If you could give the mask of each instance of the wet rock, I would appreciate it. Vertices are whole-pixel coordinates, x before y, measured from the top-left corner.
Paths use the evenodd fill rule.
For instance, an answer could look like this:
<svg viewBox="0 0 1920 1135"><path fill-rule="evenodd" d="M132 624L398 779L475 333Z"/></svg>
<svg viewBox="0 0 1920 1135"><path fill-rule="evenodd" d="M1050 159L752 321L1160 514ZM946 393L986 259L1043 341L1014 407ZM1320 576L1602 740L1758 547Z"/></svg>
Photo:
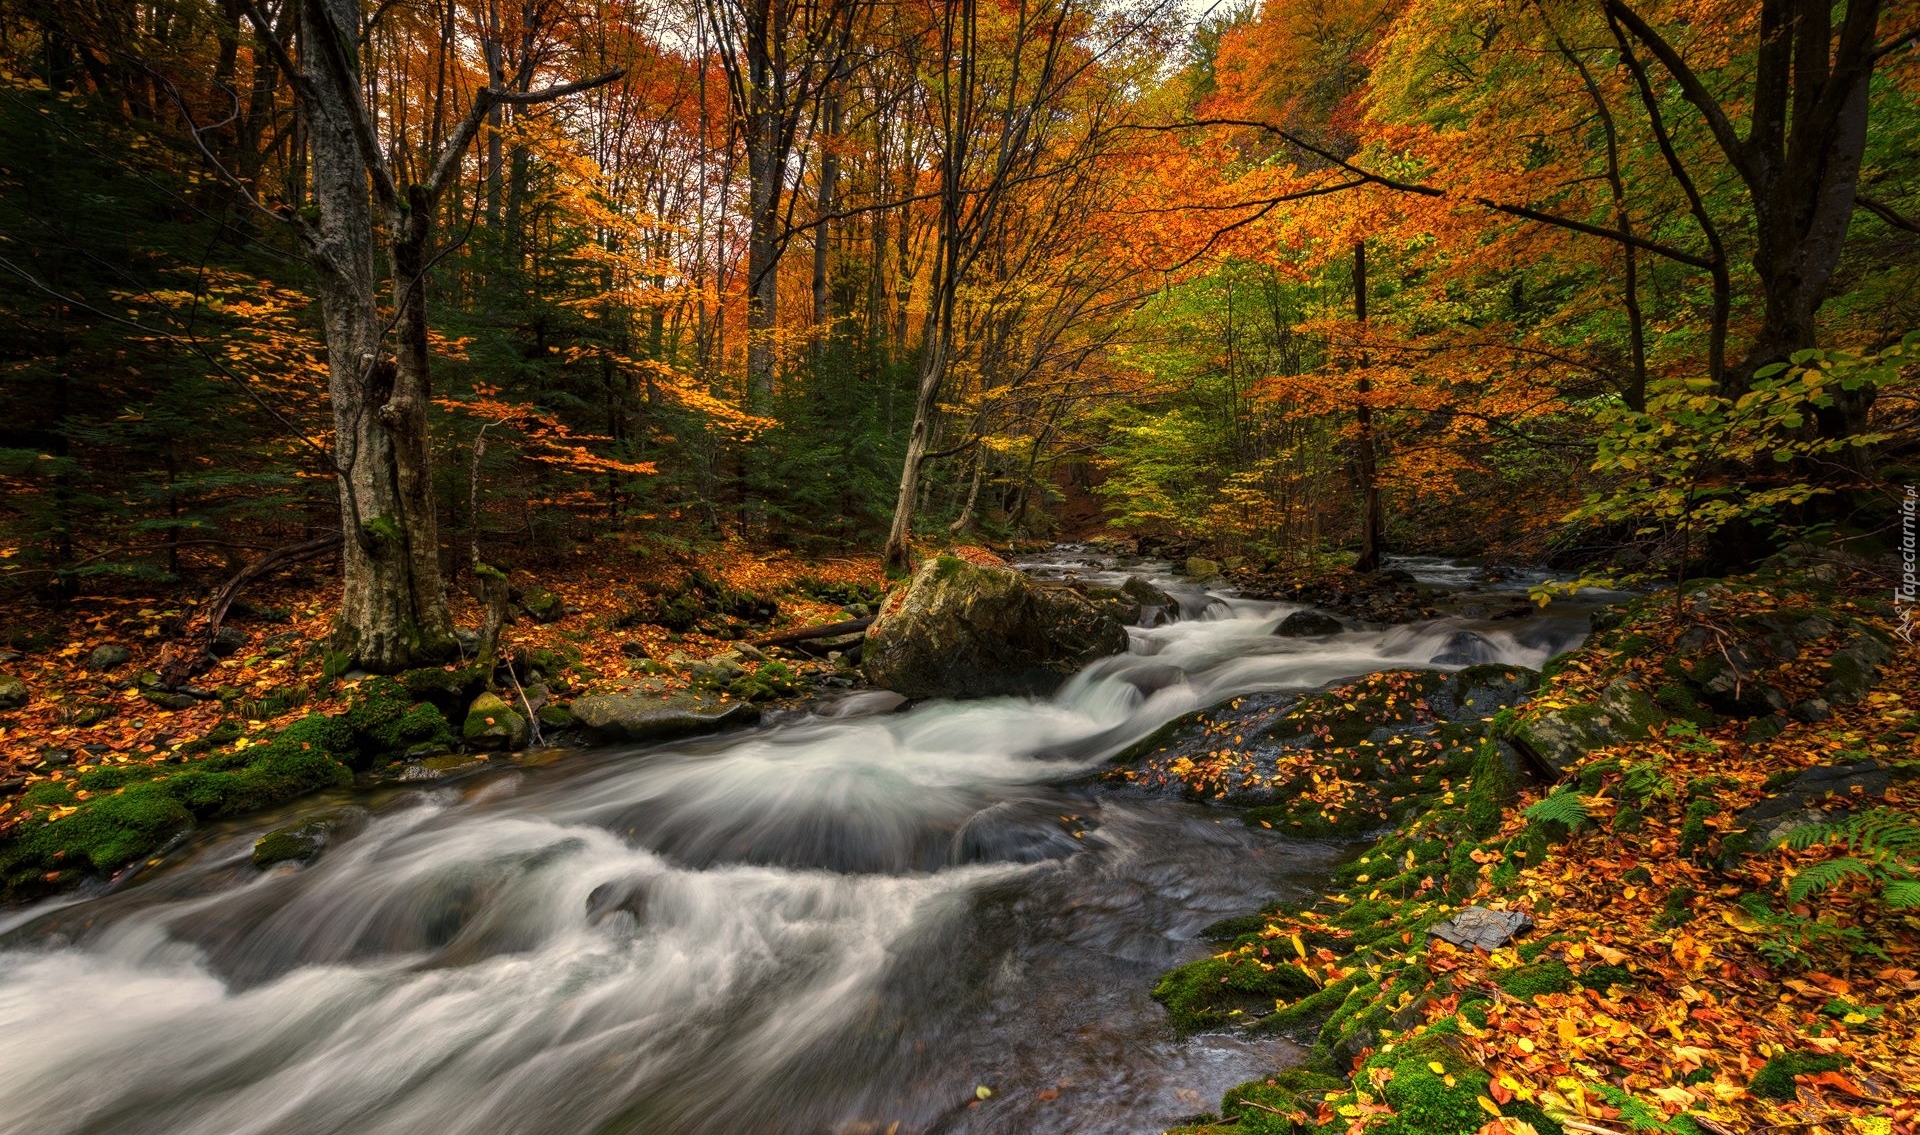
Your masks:
<svg viewBox="0 0 1920 1135"><path fill-rule="evenodd" d="M1827 720L1831 715L1831 706L1826 700L1819 698L1811 698L1795 703L1789 710L1790 716L1799 721L1811 723Z"/></svg>
<svg viewBox="0 0 1920 1135"><path fill-rule="evenodd" d="M1273 632L1280 637L1315 637L1342 633L1345 628L1337 618L1319 611L1304 610L1290 613Z"/></svg>
<svg viewBox="0 0 1920 1135"><path fill-rule="evenodd" d="M1049 694L1067 677L1096 658L1124 652L1127 636L1119 621L1072 588L1043 584L1010 569L972 564L953 556L941 556L922 566L908 587L891 595L863 643L862 663L871 683L911 697L966 697Z"/></svg>
<svg viewBox="0 0 1920 1135"><path fill-rule="evenodd" d="M1534 924L1529 914L1519 911L1497 911L1470 905L1450 919L1430 927L1427 932L1429 937L1440 939L1464 948L1492 951L1508 943L1517 935Z"/></svg>
<svg viewBox="0 0 1920 1135"><path fill-rule="evenodd" d="M21 679L10 676L0 676L0 711L23 708L30 701L28 687Z"/></svg>
<svg viewBox="0 0 1920 1135"><path fill-rule="evenodd" d="M474 699L467 711L462 732L463 739L469 747L479 750L521 749L530 740L531 728L526 718L514 710L500 696L486 691Z"/></svg>
<svg viewBox="0 0 1920 1135"><path fill-rule="evenodd" d="M209 652L218 657L226 657L234 654L247 645L248 637L244 632L232 627L222 626L209 645Z"/></svg>
<svg viewBox="0 0 1920 1135"><path fill-rule="evenodd" d="M1129 576L1119 589L1132 598L1143 607L1157 607L1166 612L1176 612L1180 609L1177 600L1167 592L1139 576Z"/></svg>
<svg viewBox="0 0 1920 1135"><path fill-rule="evenodd" d="M319 854L329 841L329 836L339 824L339 817L325 816L270 831L255 842L252 852L252 860L255 865L263 868L282 862L310 860Z"/></svg>
<svg viewBox="0 0 1920 1135"><path fill-rule="evenodd" d="M1213 560L1198 556L1191 556L1186 561L1184 566L1186 575L1197 580L1206 580L1220 575L1223 570L1222 565Z"/></svg>
<svg viewBox="0 0 1920 1135"><path fill-rule="evenodd" d="M594 738L604 741L650 741L712 732L758 721L760 712L749 703L722 699L715 695L694 693L666 696L639 691L616 693L592 694L575 699L570 706L575 721Z"/></svg>
<svg viewBox="0 0 1920 1135"><path fill-rule="evenodd" d="M1539 673L1524 667L1497 663L1470 666L1453 674L1445 693L1445 702L1436 706L1436 711L1449 720L1487 718L1501 709L1523 704L1538 686Z"/></svg>
<svg viewBox="0 0 1920 1135"><path fill-rule="evenodd" d="M625 657L644 660L650 657L648 650L644 645L636 641L626 641L619 644L619 652Z"/></svg>
<svg viewBox="0 0 1920 1135"><path fill-rule="evenodd" d="M975 813L953 837L953 861L957 863L1034 863L1064 858L1084 849L1084 833L1095 825L1077 816L1061 817L1052 806L1042 803L1003 801Z"/></svg>
<svg viewBox="0 0 1920 1135"><path fill-rule="evenodd" d="M1492 662L1498 658L1498 651L1493 644L1479 634L1469 631L1456 631L1443 643L1442 649L1430 658L1431 663L1438 665L1469 665Z"/></svg>
<svg viewBox="0 0 1920 1135"><path fill-rule="evenodd" d="M120 644L103 644L93 649L88 656L87 665L90 670L102 673L109 672L130 661L133 654L128 647Z"/></svg>
<svg viewBox="0 0 1920 1135"><path fill-rule="evenodd" d="M1855 796L1879 796L1888 790L1891 773L1872 759L1850 764L1818 766L1804 770L1776 794L1738 813L1729 835L1721 840L1723 855L1734 856L1770 847L1794 829L1855 809Z"/></svg>

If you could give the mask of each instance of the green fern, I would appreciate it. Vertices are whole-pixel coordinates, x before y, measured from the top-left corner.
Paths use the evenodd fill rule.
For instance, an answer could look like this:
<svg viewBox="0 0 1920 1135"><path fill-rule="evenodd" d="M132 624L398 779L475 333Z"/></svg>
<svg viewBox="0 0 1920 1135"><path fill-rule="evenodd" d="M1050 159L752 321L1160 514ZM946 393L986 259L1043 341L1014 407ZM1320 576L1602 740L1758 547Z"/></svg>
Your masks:
<svg viewBox="0 0 1920 1135"><path fill-rule="evenodd" d="M1888 908L1920 907L1920 823L1889 808L1877 808L1828 821L1806 825L1788 834L1784 843L1800 851L1825 844L1845 848L1851 855L1811 864L1796 876L1788 889L1789 902L1797 903L1853 879L1865 880L1880 887L1882 901Z"/></svg>
<svg viewBox="0 0 1920 1135"><path fill-rule="evenodd" d="M1588 810L1585 800L1575 791L1563 788L1545 797L1527 808L1523 815L1530 821L1537 824L1560 824L1570 831L1588 819Z"/></svg>

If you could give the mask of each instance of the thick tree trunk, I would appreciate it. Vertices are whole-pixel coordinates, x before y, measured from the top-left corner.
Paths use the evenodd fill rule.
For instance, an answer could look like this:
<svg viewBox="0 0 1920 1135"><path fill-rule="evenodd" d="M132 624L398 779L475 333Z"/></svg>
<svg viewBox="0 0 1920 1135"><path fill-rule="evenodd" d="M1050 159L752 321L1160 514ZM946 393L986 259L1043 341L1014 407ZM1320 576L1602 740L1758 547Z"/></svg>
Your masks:
<svg viewBox="0 0 1920 1135"><path fill-rule="evenodd" d="M343 593L333 644L367 670L394 671L450 655L454 643L437 562L438 553L427 468L424 299L416 288L402 319L403 359L386 356L375 290L373 211L364 156L355 138L347 98L359 97L332 80L317 50L310 50L304 65L312 94L308 101L313 202L318 214L309 248L321 302L343 513ZM357 7L349 0L314 0L301 6L303 42L312 45L325 36L357 40ZM402 267L396 246L396 276Z"/></svg>

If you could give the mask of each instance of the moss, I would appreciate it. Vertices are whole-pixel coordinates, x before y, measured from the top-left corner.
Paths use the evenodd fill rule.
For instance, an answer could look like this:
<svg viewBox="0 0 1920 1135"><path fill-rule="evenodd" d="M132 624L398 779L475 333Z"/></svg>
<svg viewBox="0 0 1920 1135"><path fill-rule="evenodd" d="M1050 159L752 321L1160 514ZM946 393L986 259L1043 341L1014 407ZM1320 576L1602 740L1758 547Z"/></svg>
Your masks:
<svg viewBox="0 0 1920 1135"><path fill-rule="evenodd" d="M1688 805L1678 839L1678 850L1684 854L1692 854L1706 848L1713 834L1705 821L1723 810L1717 798L1695 799Z"/></svg>
<svg viewBox="0 0 1920 1135"><path fill-rule="evenodd" d="M1339 1078L1309 1069L1296 1068L1259 1080L1243 1084L1228 1091L1223 1099L1221 1111L1224 1117L1239 1120L1232 1129L1237 1132L1255 1132L1261 1135L1292 1135L1296 1132L1311 1130L1311 1119L1325 1094L1345 1090L1348 1084Z"/></svg>
<svg viewBox="0 0 1920 1135"><path fill-rule="evenodd" d="M1372 1129L1387 1135L1468 1135L1479 1130L1487 1117L1478 1102L1490 1081L1489 1076L1466 1061L1447 1043L1425 1036L1395 1046L1388 1055L1394 1076L1382 1087L1382 1094L1395 1113L1392 1118ZM1433 1071L1437 1063L1444 1071Z"/></svg>
<svg viewBox="0 0 1920 1135"><path fill-rule="evenodd" d="M276 863L310 858L318 850L318 842L313 832L300 828L281 828L268 833L253 844L252 859L256 866L264 867Z"/></svg>
<svg viewBox="0 0 1920 1135"><path fill-rule="evenodd" d="M1638 983L1630 970L1623 966L1606 964L1587 967L1575 979L1578 984L1586 988L1603 993L1615 986L1631 988Z"/></svg>
<svg viewBox="0 0 1920 1135"><path fill-rule="evenodd" d="M1836 1055L1795 1052L1784 1052L1770 1059L1752 1078L1748 1089L1756 1095L1787 1102L1797 1098L1797 1088L1793 1077L1800 1075L1813 1075L1821 1072L1841 1070L1847 1066L1846 1060Z"/></svg>
<svg viewBox="0 0 1920 1135"><path fill-rule="evenodd" d="M1363 974L1356 973L1331 984L1320 990L1260 1019L1254 1028L1259 1032L1298 1036L1320 1028L1342 1005L1350 994L1362 981Z"/></svg>
<svg viewBox="0 0 1920 1135"><path fill-rule="evenodd" d="M344 721L351 736L343 743L337 740L327 746L354 768L365 768L378 757L401 753L422 745L451 746L455 738L448 720L433 705L418 701L405 683L382 676L362 682Z"/></svg>
<svg viewBox="0 0 1920 1135"><path fill-rule="evenodd" d="M1491 1002L1485 999L1475 999L1463 1003L1459 1009L1459 1015L1476 1027L1483 1029L1487 1027L1488 1013Z"/></svg>
<svg viewBox="0 0 1920 1135"><path fill-rule="evenodd" d="M1316 990L1314 980L1296 966L1282 964L1266 969L1254 959L1206 958L1163 974L1152 993L1167 1008L1170 1020L1178 1031L1187 1033L1225 1021L1235 1009L1264 1009L1277 1000L1298 998Z"/></svg>
<svg viewBox="0 0 1920 1135"><path fill-rule="evenodd" d="M944 581L950 579L965 567L965 561L955 556L947 554L942 554L936 558L932 578L937 581Z"/></svg>
<svg viewBox="0 0 1920 1135"><path fill-rule="evenodd" d="M1658 921L1658 925L1669 928L1684 925L1694 917L1691 905L1698 892L1690 886L1683 884L1676 886L1669 891L1665 901L1663 912Z"/></svg>
<svg viewBox="0 0 1920 1135"><path fill-rule="evenodd" d="M1536 962L1507 971L1494 980L1502 990L1515 997L1527 1001L1546 994L1565 992L1572 985L1572 974L1564 962L1555 959Z"/></svg>
<svg viewBox="0 0 1920 1135"><path fill-rule="evenodd" d="M90 800L79 812L38 829L25 837L10 859L54 866L89 866L98 872L112 872L155 850L192 826L193 816L168 793L155 784L137 784L119 793Z"/></svg>
<svg viewBox="0 0 1920 1135"><path fill-rule="evenodd" d="M1676 683L1669 683L1661 686L1656 690L1654 702L1674 717L1691 722L1703 728L1716 724L1717 717L1713 710L1702 703L1689 687Z"/></svg>
<svg viewBox="0 0 1920 1135"><path fill-rule="evenodd" d="M1505 811L1517 795L1515 780L1505 758L1494 741L1490 739L1482 743L1474 759L1471 771L1471 782L1465 798L1465 819L1468 830L1482 839L1495 833L1503 823Z"/></svg>

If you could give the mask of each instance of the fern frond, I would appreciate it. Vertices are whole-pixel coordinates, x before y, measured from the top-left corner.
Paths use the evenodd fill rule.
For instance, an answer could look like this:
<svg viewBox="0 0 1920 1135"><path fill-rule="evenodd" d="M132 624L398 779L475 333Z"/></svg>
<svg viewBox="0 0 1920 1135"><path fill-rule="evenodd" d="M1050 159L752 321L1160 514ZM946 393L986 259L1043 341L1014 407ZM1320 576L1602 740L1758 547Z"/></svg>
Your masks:
<svg viewBox="0 0 1920 1135"><path fill-rule="evenodd" d="M1528 820L1538 823L1560 823L1570 829L1576 827L1589 817L1585 800L1577 793L1569 789L1562 789L1551 794L1527 808L1523 814Z"/></svg>
<svg viewBox="0 0 1920 1135"><path fill-rule="evenodd" d="M1789 833L1784 842L1799 851L1827 843L1838 844L1859 855L1876 860L1896 859L1909 851L1920 849L1920 823L1897 811L1882 807L1826 821L1805 825Z"/></svg>
<svg viewBox="0 0 1920 1135"><path fill-rule="evenodd" d="M1895 879L1887 882L1883 889L1883 901L1888 908L1904 908L1920 906L1920 880L1910 879Z"/></svg>
<svg viewBox="0 0 1920 1135"><path fill-rule="evenodd" d="M1876 874L1868 864L1856 858L1839 858L1812 864L1799 873L1793 880L1788 891L1789 902L1799 903L1811 894L1824 891L1838 885L1849 877L1874 878Z"/></svg>

